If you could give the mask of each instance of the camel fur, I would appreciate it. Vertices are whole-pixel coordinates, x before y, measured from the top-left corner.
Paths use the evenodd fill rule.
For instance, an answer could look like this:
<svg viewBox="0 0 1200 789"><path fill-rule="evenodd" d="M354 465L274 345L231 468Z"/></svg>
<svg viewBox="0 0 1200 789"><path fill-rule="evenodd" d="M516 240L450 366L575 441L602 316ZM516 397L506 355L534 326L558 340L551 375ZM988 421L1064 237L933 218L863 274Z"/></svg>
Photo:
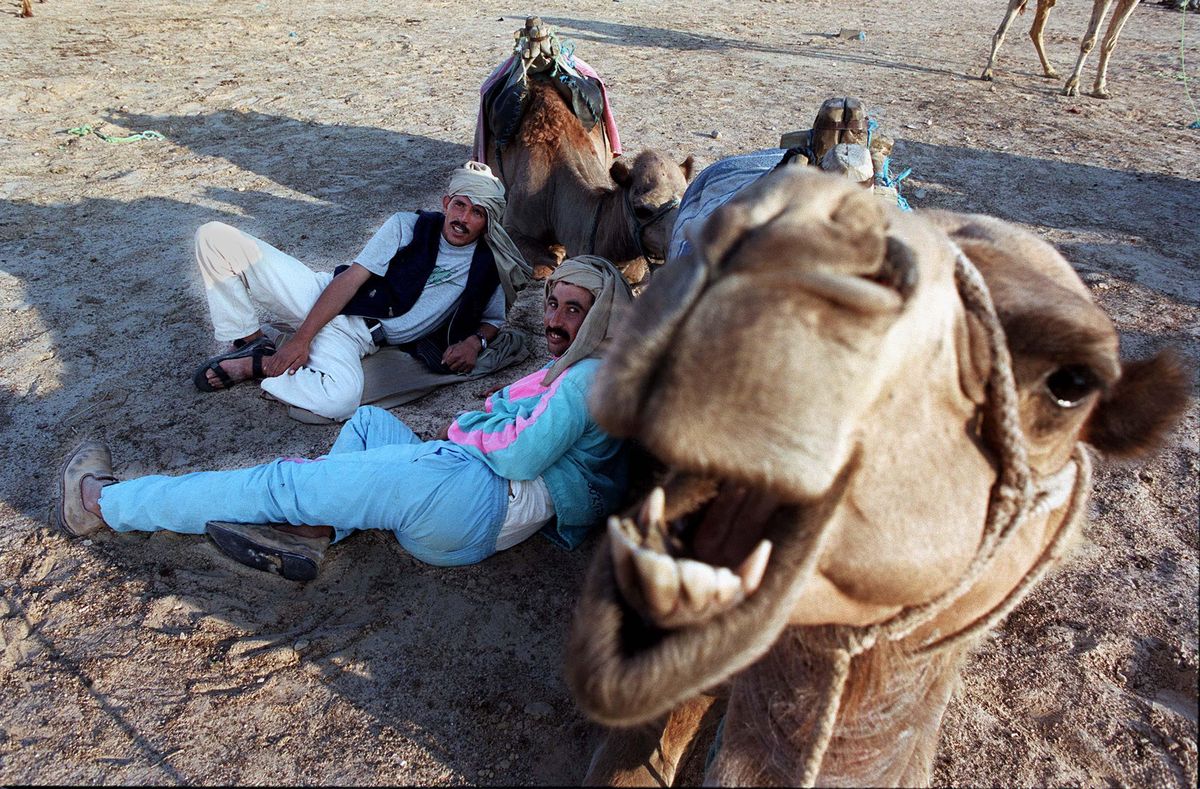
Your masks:
<svg viewBox="0 0 1200 789"><path fill-rule="evenodd" d="M1106 74L1109 59L1126 22L1141 0L1116 0L1116 7L1102 42L1096 78L1091 95L1103 99L1111 98L1106 86ZM1063 95L1078 96L1080 79L1085 60L1095 45L1104 19L1115 0L1093 0L1093 7L1087 30L1080 41L1080 52L1072 73L1066 82L1062 91ZM1043 33L1050 11L1058 0L1037 0L1034 22L1031 27L1030 36L1042 66L1044 77L1056 79L1060 76L1049 62L1044 50ZM991 51L987 65L981 75L982 80L991 81L1000 47L1013 20L1017 13L1024 13L1028 0L1009 0L1008 7L1000 25L993 37Z"/></svg>
<svg viewBox="0 0 1200 789"><path fill-rule="evenodd" d="M493 145L487 144L488 164L505 182L508 204L504 225L539 279L545 276L566 256L595 253L611 260L632 284L641 283L649 273L652 259L663 259L679 202L691 176L692 156L678 164L657 150L641 151L628 166L624 157L612 162L600 123L588 134L551 85L533 78L530 82L530 102L515 140L504 149L497 162Z"/></svg>
<svg viewBox="0 0 1200 789"><path fill-rule="evenodd" d="M609 522L609 533L586 579L567 648L567 683L590 717L613 728L590 768L587 783L670 785L688 749L710 745L696 736L714 693L726 699L720 741L704 781L719 785L907 785L928 782L942 718L964 656L1061 555L1086 504L1090 467L1083 440L1097 451L1130 457L1153 449L1178 419L1190 395L1190 375L1169 350L1141 363L1120 360L1116 329L1063 258L1038 237L993 218L942 212L904 213L840 179L801 167L784 167L742 188L729 202L684 228L692 248L669 262L642 295L597 378L591 408L606 431L636 440L663 465L658 485L638 506Z"/></svg>

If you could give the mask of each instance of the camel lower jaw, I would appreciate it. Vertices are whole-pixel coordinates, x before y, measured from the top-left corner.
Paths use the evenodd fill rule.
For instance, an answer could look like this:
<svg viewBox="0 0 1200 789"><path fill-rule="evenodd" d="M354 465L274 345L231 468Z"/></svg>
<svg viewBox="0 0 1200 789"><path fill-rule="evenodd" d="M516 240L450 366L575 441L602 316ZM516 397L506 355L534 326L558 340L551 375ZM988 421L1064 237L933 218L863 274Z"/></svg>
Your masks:
<svg viewBox="0 0 1200 789"><path fill-rule="evenodd" d="M763 534L772 546L756 588L732 605L716 605L717 591L708 596L710 608L697 617L681 578L672 613L662 618L668 627L643 614L654 609L626 578L619 578L622 546L610 543L629 538L624 534L610 535L591 566L571 631L566 675L578 703L592 718L609 725L632 725L647 722L696 694L719 683L758 660L768 650L788 623L818 557L826 525L844 494L850 473L847 467L824 499L810 505L784 505L774 508L762 526ZM747 558L752 560L762 548L755 548ZM735 573L740 583L747 582L746 575ZM618 524L620 533L629 527Z"/></svg>

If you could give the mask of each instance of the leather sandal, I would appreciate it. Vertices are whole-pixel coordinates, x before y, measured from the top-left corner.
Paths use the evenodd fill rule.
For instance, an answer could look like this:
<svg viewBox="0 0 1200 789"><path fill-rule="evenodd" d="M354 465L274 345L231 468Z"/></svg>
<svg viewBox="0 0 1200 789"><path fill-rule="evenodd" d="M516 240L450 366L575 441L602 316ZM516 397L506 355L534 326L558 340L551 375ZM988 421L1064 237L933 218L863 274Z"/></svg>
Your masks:
<svg viewBox="0 0 1200 789"><path fill-rule="evenodd" d="M112 474L111 455L107 446L100 442L88 441L78 446L64 461L57 479L58 497L55 510L57 527L70 538L77 538L89 535L107 526L103 519L84 508L81 487L85 477L92 476L104 485L113 484L119 480Z"/></svg>
<svg viewBox="0 0 1200 789"><path fill-rule="evenodd" d="M198 390L205 392L212 392L227 389L239 383L264 377L262 362L263 358L274 355L277 347L271 340L264 336L249 342L238 340L234 342L234 349L222 354L210 358L194 372L193 381ZM252 359L252 375L248 378L235 381L219 365L223 361L248 357ZM211 386L206 375L209 370L213 371L221 385L217 387Z"/></svg>

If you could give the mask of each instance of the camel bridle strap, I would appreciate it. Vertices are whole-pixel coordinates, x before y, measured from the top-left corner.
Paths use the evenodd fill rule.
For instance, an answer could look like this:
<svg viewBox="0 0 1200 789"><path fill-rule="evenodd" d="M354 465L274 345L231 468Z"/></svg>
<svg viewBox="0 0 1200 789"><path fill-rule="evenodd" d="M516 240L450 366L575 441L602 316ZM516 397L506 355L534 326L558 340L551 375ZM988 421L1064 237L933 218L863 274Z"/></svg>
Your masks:
<svg viewBox="0 0 1200 789"><path fill-rule="evenodd" d="M652 258L645 250L643 237L646 230L659 221L674 209L679 207L681 203L680 198L674 197L657 207L652 215L644 221L639 220L633 208L629 189L625 187L619 187L622 191L624 208L627 215L630 229L630 234L636 247L638 256L646 261L648 266ZM588 249L588 254L596 254L596 239L600 222L600 212L596 211L594 215L589 236Z"/></svg>
<svg viewBox="0 0 1200 789"><path fill-rule="evenodd" d="M625 208L633 227L632 236L636 244L639 256L645 260L648 266L652 257L646 252L644 244L644 234L647 229L664 218L669 212L679 207L681 201L679 197L674 197L657 207L649 218L643 221L639 219L632 205L630 191L627 187L623 192Z"/></svg>
<svg viewBox="0 0 1200 789"><path fill-rule="evenodd" d="M978 270L957 245L950 243L955 257L955 282L965 310L983 324L992 358L986 409L995 422L1000 472L991 497L981 539L974 556L955 585L925 604L907 607L888 620L865 627L838 626L830 628L829 645L815 646L831 656L830 682L821 696L812 744L803 764L800 786L815 786L830 743L853 659L883 640L899 641L941 614L973 587L1021 524L1033 517L1040 517L1068 501L1068 511L1044 549L1014 588L998 604L958 631L947 635L936 634L915 649L917 653L932 654L955 647L997 624L1018 604L1065 552L1081 522L1091 478L1091 464L1083 443L1076 443L1070 462L1060 472L1036 481L1028 463L1027 443L1020 425L1017 393L1010 352L988 288Z"/></svg>

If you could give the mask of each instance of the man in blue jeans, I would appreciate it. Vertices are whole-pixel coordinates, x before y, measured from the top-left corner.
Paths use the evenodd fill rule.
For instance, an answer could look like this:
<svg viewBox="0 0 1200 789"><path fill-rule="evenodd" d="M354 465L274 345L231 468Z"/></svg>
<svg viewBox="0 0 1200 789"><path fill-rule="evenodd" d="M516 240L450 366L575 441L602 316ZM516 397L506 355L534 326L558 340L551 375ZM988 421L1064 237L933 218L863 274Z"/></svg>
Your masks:
<svg viewBox="0 0 1200 789"><path fill-rule="evenodd" d="M591 255L565 261L545 283L544 329L551 363L489 397L481 411L460 413L437 440L421 441L403 422L378 407L362 406L345 425L328 455L312 459L286 458L242 470L198 472L176 477L148 476L126 481L114 478L109 450L100 442L85 442L67 457L59 477L58 527L71 537L81 537L107 526L116 531L207 532L224 552L244 564L295 580L312 580L328 544L361 529L390 529L409 553L432 565L459 565L477 562L540 531L568 549L580 544L587 530L617 506L626 486L622 443L600 430L587 411L587 398L604 342L631 301L630 288L609 261Z"/></svg>

